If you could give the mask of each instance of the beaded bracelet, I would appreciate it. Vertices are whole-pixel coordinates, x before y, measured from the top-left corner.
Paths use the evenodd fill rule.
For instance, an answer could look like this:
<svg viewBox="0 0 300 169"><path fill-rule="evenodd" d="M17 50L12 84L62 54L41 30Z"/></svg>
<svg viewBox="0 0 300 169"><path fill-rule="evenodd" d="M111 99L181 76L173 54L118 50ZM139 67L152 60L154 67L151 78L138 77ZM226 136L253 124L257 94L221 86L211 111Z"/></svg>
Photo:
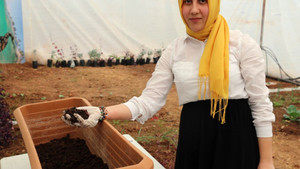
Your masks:
<svg viewBox="0 0 300 169"><path fill-rule="evenodd" d="M101 123L104 119L105 120L106 117L108 113L107 109L103 106L99 107L100 109L101 116L99 120Z"/></svg>

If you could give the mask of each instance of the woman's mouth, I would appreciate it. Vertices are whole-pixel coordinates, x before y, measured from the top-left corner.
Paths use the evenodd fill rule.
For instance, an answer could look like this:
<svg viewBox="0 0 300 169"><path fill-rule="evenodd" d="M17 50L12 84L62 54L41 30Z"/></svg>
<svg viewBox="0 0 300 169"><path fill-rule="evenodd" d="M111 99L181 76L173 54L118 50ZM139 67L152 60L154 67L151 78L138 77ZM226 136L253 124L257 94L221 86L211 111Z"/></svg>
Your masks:
<svg viewBox="0 0 300 169"><path fill-rule="evenodd" d="M190 18L189 20L192 22L198 22L202 19L200 18Z"/></svg>

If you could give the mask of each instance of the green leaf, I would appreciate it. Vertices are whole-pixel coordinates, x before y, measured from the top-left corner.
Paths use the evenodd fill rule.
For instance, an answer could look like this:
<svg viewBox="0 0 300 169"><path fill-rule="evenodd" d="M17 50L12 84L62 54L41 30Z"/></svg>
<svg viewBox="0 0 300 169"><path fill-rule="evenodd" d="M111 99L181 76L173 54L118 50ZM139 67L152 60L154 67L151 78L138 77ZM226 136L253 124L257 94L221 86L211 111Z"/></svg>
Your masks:
<svg viewBox="0 0 300 169"><path fill-rule="evenodd" d="M298 112L297 111L297 107L293 105L290 105L287 109L288 113Z"/></svg>
<svg viewBox="0 0 300 169"><path fill-rule="evenodd" d="M289 115L285 114L282 116L287 119L291 118L290 117Z"/></svg>
<svg viewBox="0 0 300 169"><path fill-rule="evenodd" d="M300 115L295 112L291 113L290 114L290 118L292 121L296 121L299 117L299 116Z"/></svg>
<svg viewBox="0 0 300 169"><path fill-rule="evenodd" d="M61 95L60 93L59 98L64 98L64 95Z"/></svg>

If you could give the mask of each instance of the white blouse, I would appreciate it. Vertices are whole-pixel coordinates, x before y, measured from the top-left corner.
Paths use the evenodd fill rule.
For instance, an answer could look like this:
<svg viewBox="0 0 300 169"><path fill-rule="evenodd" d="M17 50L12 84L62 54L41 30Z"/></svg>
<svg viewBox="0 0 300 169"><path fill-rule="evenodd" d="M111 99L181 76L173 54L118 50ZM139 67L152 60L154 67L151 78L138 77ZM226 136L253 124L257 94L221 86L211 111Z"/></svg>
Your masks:
<svg viewBox="0 0 300 169"><path fill-rule="evenodd" d="M165 50L159 60L151 77L142 93L140 97L134 97L124 104L129 108L132 114L132 119L144 124L143 123L150 118L165 105L168 93L174 81L177 91L180 105L198 100L198 92L199 88L198 77L199 64L206 42L200 41L187 35L186 36L175 39ZM250 36L243 34L239 31L230 31L229 54L229 99L235 99L248 98L249 103L252 113L257 134L257 137L272 137L272 123L275 119L272 103L268 98L269 91L265 84L265 62L260 47ZM206 92L205 99L210 99L209 92ZM201 95L203 98L204 88Z"/></svg>

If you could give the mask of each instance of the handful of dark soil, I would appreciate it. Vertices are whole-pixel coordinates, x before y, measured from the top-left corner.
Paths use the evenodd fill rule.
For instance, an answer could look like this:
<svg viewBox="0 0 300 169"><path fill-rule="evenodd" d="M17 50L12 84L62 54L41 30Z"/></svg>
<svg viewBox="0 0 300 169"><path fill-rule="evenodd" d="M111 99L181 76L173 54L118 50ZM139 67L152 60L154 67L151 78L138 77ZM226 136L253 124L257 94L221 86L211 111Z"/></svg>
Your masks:
<svg viewBox="0 0 300 169"><path fill-rule="evenodd" d="M91 154L84 140L78 138L74 139L70 139L68 134L67 136L60 139L54 139L47 143L38 145L36 147L40 162L43 169L108 169L108 165L99 157L95 155Z"/></svg>
<svg viewBox="0 0 300 169"><path fill-rule="evenodd" d="M78 121L76 117L75 118L74 113L76 113L82 117L84 119L88 119L89 115L87 112L87 110L80 110L75 108L77 107L75 107L68 109L64 110L64 118L69 120L66 116L67 114L70 115L71 119L70 120L72 124L75 123L79 122Z"/></svg>

